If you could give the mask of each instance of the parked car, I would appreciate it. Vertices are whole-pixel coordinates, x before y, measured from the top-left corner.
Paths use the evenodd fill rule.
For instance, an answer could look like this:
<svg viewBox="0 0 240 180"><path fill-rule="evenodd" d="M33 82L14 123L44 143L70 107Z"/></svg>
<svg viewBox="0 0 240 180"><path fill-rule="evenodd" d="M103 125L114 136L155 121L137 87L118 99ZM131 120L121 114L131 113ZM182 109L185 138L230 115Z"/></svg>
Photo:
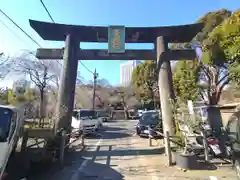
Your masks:
<svg viewBox="0 0 240 180"><path fill-rule="evenodd" d="M162 119L160 115L159 116L159 111L153 110L152 111L148 111L144 112L140 118L136 127L136 133L141 137L148 137L150 132L150 134L154 137L157 138L162 137L155 132L157 131L163 132L162 125ZM149 127L152 130L149 132Z"/></svg>
<svg viewBox="0 0 240 180"><path fill-rule="evenodd" d="M138 116L141 117L144 111L145 110L138 110Z"/></svg>
<svg viewBox="0 0 240 180"><path fill-rule="evenodd" d="M24 119L25 121L24 111L20 108L15 107L11 106L6 106L0 105L0 179L7 174L4 173L10 156L14 153L17 146L18 139L23 135Z"/></svg>
<svg viewBox="0 0 240 180"><path fill-rule="evenodd" d="M101 122L97 115L96 111L89 109L80 109L78 110L74 110L72 120L71 127L72 125L73 130L78 129L80 130L77 132L81 133L83 132L85 133L89 133L97 131L101 126Z"/></svg>
<svg viewBox="0 0 240 180"><path fill-rule="evenodd" d="M108 114L106 114L108 113L103 111L99 111L98 112L97 111L98 117L101 121L102 122L106 122L110 119Z"/></svg>

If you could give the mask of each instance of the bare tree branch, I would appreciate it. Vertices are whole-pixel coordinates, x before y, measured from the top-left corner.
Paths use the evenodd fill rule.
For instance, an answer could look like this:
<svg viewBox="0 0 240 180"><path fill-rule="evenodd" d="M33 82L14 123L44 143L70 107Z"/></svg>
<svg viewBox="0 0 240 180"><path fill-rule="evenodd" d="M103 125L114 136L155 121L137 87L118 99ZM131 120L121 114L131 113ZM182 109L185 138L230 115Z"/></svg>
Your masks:
<svg viewBox="0 0 240 180"><path fill-rule="evenodd" d="M47 89L46 88L51 85L53 85L54 84L49 83L58 78L55 78L60 76L61 68L59 68L59 63L57 66L57 62L53 60L40 60L35 57L34 53L30 52L26 52L28 53L23 53L22 55L13 58L12 63L13 71L16 73L22 73L26 74L38 89L40 93L40 110L39 108L41 122L44 115L43 114L45 106L43 104L44 98L44 94Z"/></svg>
<svg viewBox="0 0 240 180"><path fill-rule="evenodd" d="M230 80L228 78L227 80L223 82L220 86L217 91L217 101L221 100L220 99L223 88L228 84Z"/></svg>
<svg viewBox="0 0 240 180"><path fill-rule="evenodd" d="M225 79L228 78L229 74L228 72L227 74L226 74L218 81L217 85L223 84L221 83L224 81L229 81Z"/></svg>

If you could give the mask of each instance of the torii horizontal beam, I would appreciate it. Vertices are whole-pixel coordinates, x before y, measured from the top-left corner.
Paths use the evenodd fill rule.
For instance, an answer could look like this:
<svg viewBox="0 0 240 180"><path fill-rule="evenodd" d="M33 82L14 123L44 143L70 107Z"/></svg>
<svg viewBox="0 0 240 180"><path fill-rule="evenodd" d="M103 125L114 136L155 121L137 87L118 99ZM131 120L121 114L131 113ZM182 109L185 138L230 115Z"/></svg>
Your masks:
<svg viewBox="0 0 240 180"><path fill-rule="evenodd" d="M108 27L100 26L89 26L69 25L53 23L37 21L33 20L29 20L31 27L45 40L61 41L65 41L67 34L74 34L77 39L81 42L108 42ZM197 23L195 24L182 25L176 26L142 27L125 27L125 32L126 30L125 37L126 35L125 42L128 43L155 43L157 37L162 36L166 38L168 42L175 43L179 43L188 42L192 40L196 35L203 27L203 23Z"/></svg>
<svg viewBox="0 0 240 180"><path fill-rule="evenodd" d="M77 59L80 60L135 60L137 59L142 60L140 59L149 60L155 60L156 58L155 51L153 50L128 50L127 49L125 53L117 54L109 54L107 50L86 50L80 49L77 53ZM196 53L195 51L191 49L186 49L188 50L168 50L168 51L164 53L164 59L177 60L182 60L180 59L187 60L191 60L196 58ZM50 49L40 48L38 49L37 50L36 57L40 59L63 59L63 56L64 48L60 49Z"/></svg>

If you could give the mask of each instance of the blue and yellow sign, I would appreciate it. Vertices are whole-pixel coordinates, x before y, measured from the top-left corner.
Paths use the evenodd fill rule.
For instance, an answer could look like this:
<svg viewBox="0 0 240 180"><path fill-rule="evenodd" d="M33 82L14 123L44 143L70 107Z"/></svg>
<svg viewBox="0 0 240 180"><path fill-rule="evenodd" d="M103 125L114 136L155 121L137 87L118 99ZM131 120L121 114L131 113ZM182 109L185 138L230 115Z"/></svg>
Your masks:
<svg viewBox="0 0 240 180"><path fill-rule="evenodd" d="M108 53L124 53L125 51L125 27L123 26L109 26L108 31Z"/></svg>

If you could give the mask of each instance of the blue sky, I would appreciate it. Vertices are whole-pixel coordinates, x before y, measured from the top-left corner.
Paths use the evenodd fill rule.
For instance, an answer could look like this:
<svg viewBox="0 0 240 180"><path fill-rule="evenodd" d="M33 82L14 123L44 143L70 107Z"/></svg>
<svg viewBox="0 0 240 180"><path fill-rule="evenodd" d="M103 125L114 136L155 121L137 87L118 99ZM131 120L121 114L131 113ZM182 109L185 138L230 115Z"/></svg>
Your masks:
<svg viewBox="0 0 240 180"><path fill-rule="evenodd" d="M231 10L235 10L240 7L240 0L203 0L199 1L183 0L98 0L44 0L44 2L56 23L83 25L101 25L105 26L112 25L137 26L157 26L176 25L193 23L208 11L214 11L223 8L227 8ZM0 0L0 8L6 13L37 41L44 47L49 48L56 48L63 47L64 43L62 42L57 42L43 41L29 25L29 19L31 19L50 22L50 19L41 4L39 0ZM0 12L0 51L3 51L12 54L12 55L21 49L30 49L34 50L38 47L5 18ZM82 61L86 66L93 70L96 68L100 78L108 79L111 84L119 84L119 65L122 61ZM87 80L92 79L92 75L81 65L79 63L79 70L82 76ZM91 44L82 44L81 48L107 48L107 45ZM129 45L128 48L149 48L152 46L146 45ZM17 36L12 33L4 26L2 22L8 26ZM8 83L12 80L8 80L3 82L4 84Z"/></svg>

